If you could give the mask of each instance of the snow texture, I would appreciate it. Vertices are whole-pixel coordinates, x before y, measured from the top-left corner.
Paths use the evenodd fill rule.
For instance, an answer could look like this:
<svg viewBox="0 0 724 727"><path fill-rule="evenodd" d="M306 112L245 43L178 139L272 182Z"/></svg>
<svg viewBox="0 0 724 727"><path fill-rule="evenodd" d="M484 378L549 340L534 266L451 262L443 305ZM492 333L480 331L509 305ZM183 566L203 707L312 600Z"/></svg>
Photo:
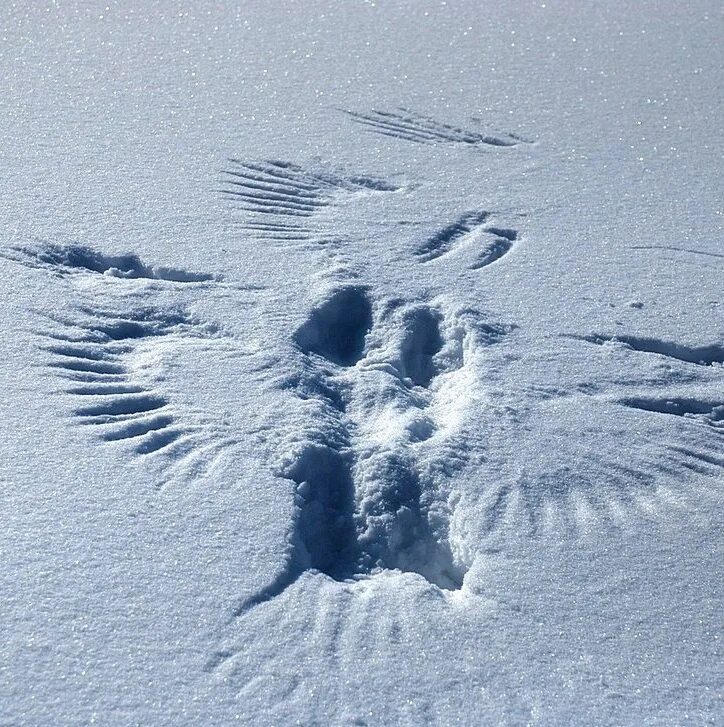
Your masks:
<svg viewBox="0 0 724 727"><path fill-rule="evenodd" d="M722 724L722 492L724 465L724 354L722 208L722 7L717 3L430 2L179 3L108 3L17 3L3 7L0 248L3 398L0 419L0 484L2 488L0 725L451 724Z"/></svg>

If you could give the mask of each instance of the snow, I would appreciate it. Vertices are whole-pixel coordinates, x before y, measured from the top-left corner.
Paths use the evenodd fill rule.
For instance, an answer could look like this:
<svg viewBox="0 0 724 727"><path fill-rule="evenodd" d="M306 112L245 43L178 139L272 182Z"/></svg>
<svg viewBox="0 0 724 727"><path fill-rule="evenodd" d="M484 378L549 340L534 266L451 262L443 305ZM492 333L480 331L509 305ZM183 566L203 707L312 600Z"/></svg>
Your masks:
<svg viewBox="0 0 724 727"><path fill-rule="evenodd" d="M722 9L718 3L422 2L310 2L285 4L15 3L1 10L0 72L3 88L0 244L3 409L0 416L1 562L0 724L719 724L722 710L722 466L724 462L724 319L722 315Z"/></svg>

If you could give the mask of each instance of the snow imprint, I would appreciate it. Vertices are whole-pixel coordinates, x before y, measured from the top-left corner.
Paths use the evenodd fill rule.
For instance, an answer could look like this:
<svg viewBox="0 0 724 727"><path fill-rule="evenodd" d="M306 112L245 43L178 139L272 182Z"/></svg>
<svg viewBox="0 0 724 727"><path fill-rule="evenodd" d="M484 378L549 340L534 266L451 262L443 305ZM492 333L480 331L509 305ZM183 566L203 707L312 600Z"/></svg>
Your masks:
<svg viewBox="0 0 724 727"><path fill-rule="evenodd" d="M709 485L716 480L723 464L719 407L715 401L634 395L651 387L636 386L636 376L615 384L560 388L558 362L553 361L549 381L522 387L510 369L504 338L517 326L493 324L482 314L464 316L435 301L390 300L374 295L374 287L351 282L331 290L292 336L302 361L298 372L285 378L284 387L295 394L298 420L271 460L276 473L294 483L295 514L289 535L287 557L273 581L241 602L233 613L233 619L274 601L309 574L324 574L320 589L335 581L343 588L380 582L396 573L417 574L444 593L459 590L480 546L497 547L502 539L553 537L575 539L662 519L667 511L686 508L691 496L681 481L692 473ZM275 171L265 167L240 166L244 178L263 169L266 176L251 180L266 188L236 195L256 216L243 224L247 230L284 244L308 240L345 245L338 218L331 228L319 222L324 207L345 207L351 199L347 185L335 181L333 191L320 187L299 167L290 166L293 189L268 188ZM494 224L492 212L481 209L464 212L412 247L410 261L432 266L439 262L475 271L503 259L519 241L519 231ZM487 137L404 110L394 112L348 113L354 122L393 139L428 144L460 144L468 147L515 146L518 137ZM635 353L665 355L681 363L709 366L720 364L720 346L691 347L631 336L624 341ZM639 455L621 463L605 437L597 446L601 417L629 425ZM235 663L241 647L231 645L217 651L207 666L214 669ZM685 424L662 435L655 420L635 421L662 414L678 414ZM489 418L487 442L478 441L481 422L470 428L466 421L475 415ZM465 477L482 480L477 501L463 494ZM573 439L570 422L591 420L590 430ZM296 196L290 207L286 195L301 191L306 200L301 210ZM316 218L314 224L285 221L286 217ZM479 513L478 527L471 532L469 512ZM577 337L595 343L605 343L602 337ZM681 373L680 380L692 380L691 373Z"/></svg>
<svg viewBox="0 0 724 727"><path fill-rule="evenodd" d="M345 286L333 290L313 311L295 336L301 357L301 369L283 385L295 392L303 420L296 433L284 441L275 468L280 475L296 483L295 510L287 562L275 581L243 602L235 612L237 616L280 595L306 571L317 571L339 581L369 577L389 570L416 573L443 590L460 589L467 566L455 553L449 535L450 512L438 489L466 463L468 443L458 420L438 416L464 404L450 401L464 393L458 382L468 378L474 347L498 342L506 330L468 315L466 319L447 318L439 308L423 303L396 300L374 306L365 287Z"/></svg>
<svg viewBox="0 0 724 727"><path fill-rule="evenodd" d="M135 310L111 311L99 308L78 310L76 316L51 319L54 325L42 335L48 342L42 346L51 356L47 366L68 383L63 390L77 402L72 411L78 424L90 427L102 441L126 441L138 455L158 455L166 458L166 466L174 462L181 470L203 449L206 456L230 444L230 439L215 432L199 418L178 410L159 382L160 366L155 355L161 339L166 346L173 340L191 340L215 335L214 329L199 323L182 310L141 307Z"/></svg>
<svg viewBox="0 0 724 727"><path fill-rule="evenodd" d="M697 381L697 369L721 365L721 345L689 346L643 337L618 338L635 355L657 354L691 370L637 377L638 362L631 360L631 371L610 381L561 386L561 360L554 356L542 370L533 348L529 364L535 364L536 378L530 382L528 365L506 345L517 325L497 323L487 312L451 309L445 301L446 290L411 301L376 294L375 286L350 281L331 288L292 336L300 358L299 370L283 379L282 387L294 395L292 425L270 460L276 474L294 483L294 513L285 560L270 583L243 600L233 611L232 620L279 600L288 589L312 587L344 599L350 609L403 572L421 577L442 597L460 590L480 550L521 539L576 541L666 520L670 511L689 511L698 497L717 497L724 457L719 400L674 394L673 383ZM487 208L459 213L409 250L409 262L475 271L504 259L520 240L519 231L496 223ZM340 183L322 192L306 181L307 208L286 207L286 200L241 197L254 216L243 223L253 235L287 244L306 241L346 246L341 218L325 228L323 207L345 208L356 193ZM525 143L516 136L488 137L402 109L395 112L348 113L354 122L392 139L428 145L455 144L472 149ZM206 667L237 670L243 643L219 648ZM344 614L318 615L336 644L344 627ZM600 438L600 421L621 423L605 447ZM266 174L251 181L268 186L276 171L243 165L243 176L264 169ZM587 373L590 361L586 351L575 351L570 358ZM611 337L573 336L588 343L605 344ZM294 185L307 173L291 166ZM254 191L253 195L281 192L278 188Z"/></svg>
<svg viewBox="0 0 724 727"><path fill-rule="evenodd" d="M311 171L287 161L271 160L256 162L245 162L230 158L227 169L223 170L223 185L221 192L225 199L233 204L244 216L240 224L242 228L261 240L287 244L308 242L323 244L333 241L337 234L334 229L320 231L317 224L312 224L310 218L322 215L327 208L334 207L350 196L397 192L400 187L381 179L364 175L345 176L326 170Z"/></svg>
<svg viewBox="0 0 724 727"><path fill-rule="evenodd" d="M396 140L404 140L422 144L460 144L470 147L512 147L522 143L522 139L514 135L489 135L440 122L430 117L408 109L402 108L393 111L374 110L369 112L346 112L352 120L378 134L390 137Z"/></svg>
<svg viewBox="0 0 724 727"><path fill-rule="evenodd" d="M183 305L152 305L153 282L217 284L221 278L213 275L146 265L136 255L108 256L85 246L64 246L51 244L13 249L14 260L76 283L85 303L70 305L68 314L44 314L46 324L38 332L42 350L49 355L47 366L63 383L62 392L72 398L71 413L76 424L89 428L101 441L125 444L137 455L154 458L163 473L159 485L208 472L221 452L235 442L226 429L205 413L186 410L174 404L173 393L164 386L163 353L179 346L198 346L203 353L204 346L223 337L218 327L200 320L189 313Z"/></svg>
<svg viewBox="0 0 724 727"><path fill-rule="evenodd" d="M414 251L415 256L423 263L428 263L463 249L472 249L473 255L468 267L475 270L485 267L500 259L510 251L518 237L517 230L486 225L492 213L483 211L465 213L457 219L420 243Z"/></svg>
<svg viewBox="0 0 724 727"><path fill-rule="evenodd" d="M591 356L618 354L625 377L560 386L561 356L542 364L507 347L516 326L479 309L455 307L440 287L394 298L364 280L364 265L350 275L333 255L336 282L317 285L320 296L302 324L287 333L292 358L278 374L278 389L287 394L288 411L272 413L265 429L279 436L266 462L280 480L293 488L294 509L284 560L270 582L234 607L233 619L275 600L300 580L321 574L321 589L337 582L345 599L355 584L384 584L397 573L411 574L443 598L460 589L481 548L495 548L508 538L578 538L687 507L693 495L686 478L691 474L707 496L715 492L724 462L721 398L674 387L674 383L712 383L722 368L724 347L718 342L690 346L646 336L565 335L579 348L569 357L587 367ZM45 329L38 332L48 368L60 382L74 423L160 467L159 485L205 475L240 435L212 412L181 405L167 378L163 355L188 345L202 358L225 334L218 325L193 315L182 296L193 290L210 291L224 285L220 276L150 265L134 254L109 255L81 245L36 244L10 248L9 259L46 272L73 288L76 295L66 314L45 314ZM410 189L371 176L307 169L287 161L246 162L230 159L221 193L241 213L240 230L258 241L313 250L325 245L342 252L348 240L335 213L356 200L380 199ZM466 275L499 261L507 263L520 238L518 230L493 224L493 213L485 209L452 212L446 225L405 249L411 268L434 275L437 265L457 266ZM393 139L424 144L458 144L466 148L511 147L523 142L517 136L486 136L404 110L346 114L356 123ZM625 458L598 442L599 421L617 422L616 442L629 447ZM241 647L219 649L207 666L213 669L235 659ZM665 362L648 380L636 370L653 359ZM153 297L161 290L173 293L160 301ZM540 376L528 382L533 362ZM279 312L272 325L288 320ZM572 420L582 428L571 433Z"/></svg>
<svg viewBox="0 0 724 727"><path fill-rule="evenodd" d="M142 278L180 283L199 283L220 279L212 274L192 272L179 269L160 266L150 266L143 263L138 256L133 254L117 255L105 255L89 247L80 245L61 245L52 243L12 247L7 257L29 266L48 270L59 276L63 276L81 273L94 273L114 277L131 279Z"/></svg>
<svg viewBox="0 0 724 727"><path fill-rule="evenodd" d="M689 363L705 366L724 363L724 345L714 343L707 345L694 347L654 338L649 338L622 334L615 336L594 335L579 337L581 339L599 345L610 343L620 343L635 351L654 354Z"/></svg>

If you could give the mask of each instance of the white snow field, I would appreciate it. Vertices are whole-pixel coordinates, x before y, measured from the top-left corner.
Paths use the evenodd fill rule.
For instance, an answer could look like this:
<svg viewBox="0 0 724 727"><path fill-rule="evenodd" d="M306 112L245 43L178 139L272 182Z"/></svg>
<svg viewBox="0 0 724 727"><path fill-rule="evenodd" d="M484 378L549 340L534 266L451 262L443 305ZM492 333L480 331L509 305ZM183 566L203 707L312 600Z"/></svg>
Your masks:
<svg viewBox="0 0 724 727"><path fill-rule="evenodd" d="M8 2L0 7L0 231L1 333L0 725L724 725L723 678L724 266L722 199L724 8L720 2L330 0L219 2Z"/></svg>

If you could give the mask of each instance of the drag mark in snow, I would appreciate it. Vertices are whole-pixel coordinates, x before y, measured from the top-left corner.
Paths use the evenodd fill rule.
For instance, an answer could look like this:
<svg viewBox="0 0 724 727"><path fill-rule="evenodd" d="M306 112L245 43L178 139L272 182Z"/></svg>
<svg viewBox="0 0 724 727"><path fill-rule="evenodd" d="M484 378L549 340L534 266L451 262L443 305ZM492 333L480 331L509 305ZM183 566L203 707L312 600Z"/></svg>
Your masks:
<svg viewBox="0 0 724 727"><path fill-rule="evenodd" d="M404 108L400 108L393 112L377 110L362 113L350 111L345 112L354 121L381 135L422 144L461 144L473 147L485 146L510 147L523 143L522 139L511 134L497 136L484 134L440 122L428 116Z"/></svg>
<svg viewBox="0 0 724 727"><path fill-rule="evenodd" d="M649 250L658 249L677 252L716 258L720 259L724 259L724 254L716 253L712 252L680 247L663 245L636 245L631 247L631 249L638 250Z"/></svg>
<svg viewBox="0 0 724 727"><path fill-rule="evenodd" d="M471 269L478 269L488 266L508 253L517 239L519 233L512 229L490 226L485 226L491 215L485 211L466 212L457 219L420 243L414 251L415 256L423 263L427 263L464 248L473 250L472 261L467 265Z"/></svg>
<svg viewBox="0 0 724 727"><path fill-rule="evenodd" d="M724 421L724 402L684 397L629 397L618 400L624 406L649 412L684 417L695 417L700 418L709 423L716 424Z"/></svg>

